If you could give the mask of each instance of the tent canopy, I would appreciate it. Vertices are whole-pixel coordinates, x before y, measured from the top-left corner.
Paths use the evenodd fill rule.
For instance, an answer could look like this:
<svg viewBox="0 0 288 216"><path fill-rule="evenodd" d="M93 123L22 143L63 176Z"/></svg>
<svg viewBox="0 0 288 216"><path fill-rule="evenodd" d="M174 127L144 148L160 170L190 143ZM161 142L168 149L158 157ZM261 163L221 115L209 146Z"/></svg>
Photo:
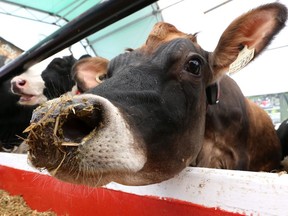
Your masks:
<svg viewBox="0 0 288 216"><path fill-rule="evenodd" d="M110 59L127 48L136 48L143 44L154 24L159 21L163 20L157 4L154 3L107 27L87 37L86 40L81 42L86 49L88 53L98 55ZM64 0L60 1L56 0L43 0L39 1L31 0L2 0L0 3L0 13L13 16L40 22L57 26L60 28L70 21L74 19L87 10L97 4L101 4L102 0L87 1L89 0Z"/></svg>

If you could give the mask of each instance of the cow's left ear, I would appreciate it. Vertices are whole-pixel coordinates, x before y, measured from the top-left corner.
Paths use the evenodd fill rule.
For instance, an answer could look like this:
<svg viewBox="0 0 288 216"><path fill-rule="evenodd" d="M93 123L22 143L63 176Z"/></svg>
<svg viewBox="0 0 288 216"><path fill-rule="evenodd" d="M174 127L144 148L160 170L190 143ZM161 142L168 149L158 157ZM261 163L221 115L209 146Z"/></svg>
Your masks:
<svg viewBox="0 0 288 216"><path fill-rule="evenodd" d="M283 5L279 3L272 3L261 6L246 13L234 20L223 33L214 52L210 55L210 62L213 69L213 78L212 82L214 82L222 77L227 72L233 73L242 68L258 55L270 42L277 33L285 26L285 22L287 18L287 8Z"/></svg>

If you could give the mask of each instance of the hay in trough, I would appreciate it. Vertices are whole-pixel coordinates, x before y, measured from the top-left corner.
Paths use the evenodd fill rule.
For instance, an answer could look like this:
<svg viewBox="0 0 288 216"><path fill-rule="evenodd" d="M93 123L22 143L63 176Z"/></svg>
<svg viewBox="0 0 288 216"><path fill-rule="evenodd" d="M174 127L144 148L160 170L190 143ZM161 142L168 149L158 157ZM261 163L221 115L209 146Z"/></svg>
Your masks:
<svg viewBox="0 0 288 216"><path fill-rule="evenodd" d="M10 216L21 215L43 216L55 216L57 215L53 212L49 211L43 212L39 212L35 210L33 210L29 207L21 196L13 196L9 195L9 193L3 190L0 190L0 215Z"/></svg>

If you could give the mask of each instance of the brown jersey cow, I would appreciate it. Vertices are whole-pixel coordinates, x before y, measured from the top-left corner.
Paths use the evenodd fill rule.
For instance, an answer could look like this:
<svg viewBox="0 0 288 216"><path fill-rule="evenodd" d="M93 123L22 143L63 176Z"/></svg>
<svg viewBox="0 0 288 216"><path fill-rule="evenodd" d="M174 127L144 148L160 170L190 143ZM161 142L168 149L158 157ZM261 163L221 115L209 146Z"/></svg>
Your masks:
<svg viewBox="0 0 288 216"><path fill-rule="evenodd" d="M216 48L213 52L204 51L197 42L195 36L182 33L170 24L160 23L153 29L146 42L141 48L119 55L110 61L106 81L84 94L70 98L60 98L49 101L34 112L31 125L26 131L30 131L28 138L30 160L35 167L47 169L54 177L74 183L98 186L113 181L128 185L142 185L155 183L171 178L189 165L237 169L269 171L279 166L281 153L280 145L271 121L262 110L245 99L236 83L232 79L225 75L227 71L234 71L240 69L261 53L271 40L283 27L287 18L287 8L281 4L274 3L259 7L241 16L231 23L222 35ZM213 95L206 89L219 82L220 100L218 104L207 107L207 95Z"/></svg>

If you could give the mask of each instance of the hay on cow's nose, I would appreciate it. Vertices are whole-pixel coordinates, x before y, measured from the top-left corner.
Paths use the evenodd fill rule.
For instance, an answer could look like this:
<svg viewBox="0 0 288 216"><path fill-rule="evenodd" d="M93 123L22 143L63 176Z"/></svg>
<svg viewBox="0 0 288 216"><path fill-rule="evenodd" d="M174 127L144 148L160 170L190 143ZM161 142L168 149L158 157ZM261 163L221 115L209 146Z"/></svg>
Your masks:
<svg viewBox="0 0 288 216"><path fill-rule="evenodd" d="M62 142L61 145L64 146L79 146L80 144L80 143L66 142Z"/></svg>
<svg viewBox="0 0 288 216"><path fill-rule="evenodd" d="M33 141L40 139L42 144L42 145L46 145L65 146L77 146L81 144L71 141L63 140L63 131L62 127L69 115L74 115L80 118L89 114L93 112L94 106L86 100L81 101L84 103L72 103L72 98L66 95L61 97L59 102L53 103L44 104L38 107L34 112L33 117L33 121L24 131L25 133L29 133L28 137L26 141L28 145L32 148L37 144ZM83 108L75 110L76 106L82 106ZM53 130L53 136L51 136L51 130ZM50 133L49 137L46 136Z"/></svg>
<svg viewBox="0 0 288 216"><path fill-rule="evenodd" d="M67 96L62 96L56 101L46 103L41 105L34 111L31 123L25 130L24 133L29 133L26 142L29 147L29 156L34 166L40 168L44 167L47 168L55 169L55 167L59 167L65 158L67 153L72 154L77 151L77 147L82 144L81 142L70 140L66 138L63 130L63 126L70 115L76 117L81 118L88 115L93 112L94 106L86 100L83 100L78 103L73 102L71 97Z"/></svg>

